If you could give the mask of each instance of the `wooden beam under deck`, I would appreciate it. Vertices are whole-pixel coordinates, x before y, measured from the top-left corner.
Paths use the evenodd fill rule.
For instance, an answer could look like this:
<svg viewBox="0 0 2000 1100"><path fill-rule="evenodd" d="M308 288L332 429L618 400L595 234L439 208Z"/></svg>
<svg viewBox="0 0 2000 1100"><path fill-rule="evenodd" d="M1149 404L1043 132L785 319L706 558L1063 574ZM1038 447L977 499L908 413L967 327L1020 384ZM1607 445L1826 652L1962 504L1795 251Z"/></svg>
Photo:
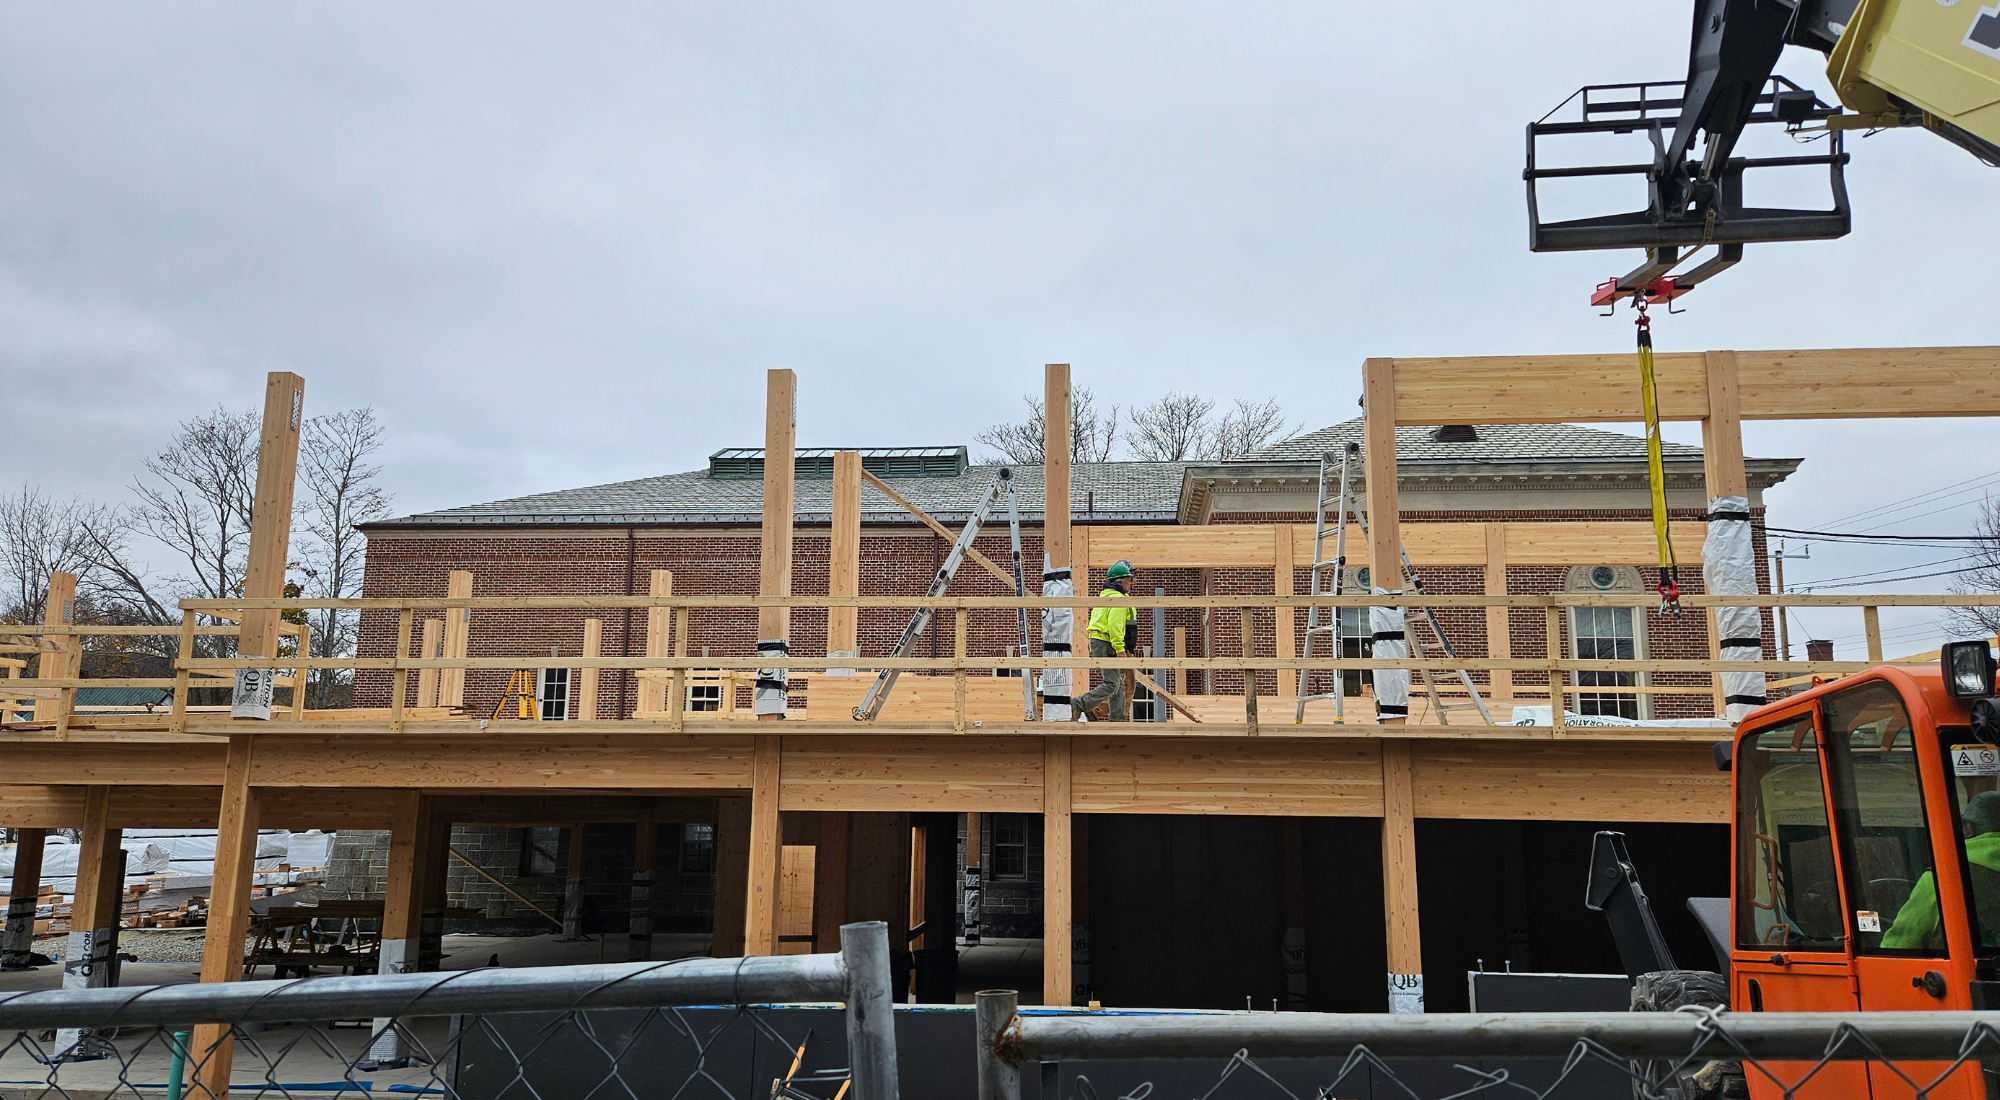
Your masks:
<svg viewBox="0 0 2000 1100"><path fill-rule="evenodd" d="M661 736L625 739L617 768L578 770L540 743L492 757L477 781L453 780L447 764L386 738L351 740L258 736L253 769L260 818L273 827L385 828L389 819L379 789L418 789L436 796L455 822L496 824L543 824L630 817L632 802L657 790L656 814L706 820L714 798L751 790L750 739ZM1410 751L1415 816L1430 818L1726 822L1730 776L1715 771L1707 742L1413 740ZM1372 817L1383 813L1380 750L1376 739L1286 738L1071 736L1071 810L1078 813L1218 814ZM787 736L782 741L778 804L783 811L874 812L1043 812L1046 757L1042 737ZM81 823L83 783L113 784L112 821L122 827L214 827L224 748L178 745L98 747L73 743L10 745L10 785L0 786L0 824L68 829ZM317 785L300 783L306 768Z"/></svg>

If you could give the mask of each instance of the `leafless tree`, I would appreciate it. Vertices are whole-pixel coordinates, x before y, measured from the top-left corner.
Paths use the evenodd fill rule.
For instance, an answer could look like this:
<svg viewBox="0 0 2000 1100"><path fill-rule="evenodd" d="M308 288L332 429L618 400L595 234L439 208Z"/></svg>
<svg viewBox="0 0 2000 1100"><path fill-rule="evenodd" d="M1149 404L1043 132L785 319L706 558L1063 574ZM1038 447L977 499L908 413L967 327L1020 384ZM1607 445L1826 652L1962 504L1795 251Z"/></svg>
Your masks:
<svg viewBox="0 0 2000 1100"><path fill-rule="evenodd" d="M300 468L304 497L299 506L302 531L298 571L306 577L305 593L314 598L346 598L360 594L366 540L356 527L387 515L391 496L376 482L382 469L369 461L381 446L385 430L370 407L361 407L307 420L302 438ZM358 617L354 612L320 609L309 612L312 656L333 657L351 654L358 636ZM328 706L341 693L336 670L315 670L311 677L308 704L316 709Z"/></svg>
<svg viewBox="0 0 2000 1100"><path fill-rule="evenodd" d="M189 573L175 577L176 586L193 598L224 599L241 592L254 496L259 420L256 412L231 412L220 407L180 424L165 449L145 461L146 472L131 485L137 501L126 515L137 530L171 548L188 565Z"/></svg>
<svg viewBox="0 0 2000 1100"><path fill-rule="evenodd" d="M2000 502L1989 495L1982 503L1973 534L1980 537L1980 541L1968 544L1968 570L1955 576L1948 587L1953 593L1969 595L2000 595ZM1955 635L1965 637L1992 636L2000 632L2000 607L1959 607L1948 610L1943 618L1944 623Z"/></svg>
<svg viewBox="0 0 2000 1100"><path fill-rule="evenodd" d="M1208 452L1204 457L1213 460L1226 460L1236 458L1266 445L1296 435L1302 425L1287 426L1284 414L1274 397L1258 403L1236 399L1233 410L1226 414L1211 436Z"/></svg>
<svg viewBox="0 0 2000 1100"><path fill-rule="evenodd" d="M1187 461L1207 458L1213 435L1211 420L1215 401L1198 395L1171 391L1150 405L1130 409L1131 430L1127 437L1128 445L1135 457L1143 461Z"/></svg>
<svg viewBox="0 0 2000 1100"><path fill-rule="evenodd" d="M40 622L47 596L49 575L54 572L87 574L91 564L87 544L80 530L80 518L93 507L79 496L64 500L49 495L33 485L23 484L18 492L0 497L0 576L6 587L0 595L0 621Z"/></svg>
<svg viewBox="0 0 2000 1100"><path fill-rule="evenodd" d="M1119 432L1119 406L1113 405L1104 413L1098 413L1092 390L1075 386L1071 392L1071 432L1070 449L1072 462L1107 462L1116 448ZM1042 398L1031 394L1023 397L1031 413L1023 422L997 424L977 434L974 439L997 452L990 458L1020 465L1040 465L1045 459L1046 416Z"/></svg>

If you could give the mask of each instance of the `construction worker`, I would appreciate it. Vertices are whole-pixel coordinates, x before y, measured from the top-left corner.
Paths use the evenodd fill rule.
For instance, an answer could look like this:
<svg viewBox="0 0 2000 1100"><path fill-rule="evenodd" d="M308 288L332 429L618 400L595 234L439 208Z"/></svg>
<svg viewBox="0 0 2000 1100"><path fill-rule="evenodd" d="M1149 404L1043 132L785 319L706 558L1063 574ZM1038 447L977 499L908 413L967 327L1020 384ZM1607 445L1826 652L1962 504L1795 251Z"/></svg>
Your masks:
<svg viewBox="0 0 2000 1100"><path fill-rule="evenodd" d="M1126 636L1134 617L1133 609L1125 602L1129 597L1135 571L1128 561L1121 559L1107 569L1107 587L1100 592L1100 598L1119 602L1092 608L1087 629L1090 657L1127 657ZM1109 721L1128 722L1128 704L1124 671L1116 669L1102 670L1102 679L1098 687L1073 700L1078 720L1086 720L1085 715L1099 702L1108 699L1110 703Z"/></svg>
<svg viewBox="0 0 2000 1100"><path fill-rule="evenodd" d="M1961 832L1965 839L1964 851L1970 865L1976 915L1975 944L1992 947L2000 937L2000 928L1991 924L2000 914L2000 868L2000 791L1986 791L1968 800L1962 815ZM1883 948L1945 950L1945 943L1934 873L1927 869L1915 882L1908 897L1879 943Z"/></svg>

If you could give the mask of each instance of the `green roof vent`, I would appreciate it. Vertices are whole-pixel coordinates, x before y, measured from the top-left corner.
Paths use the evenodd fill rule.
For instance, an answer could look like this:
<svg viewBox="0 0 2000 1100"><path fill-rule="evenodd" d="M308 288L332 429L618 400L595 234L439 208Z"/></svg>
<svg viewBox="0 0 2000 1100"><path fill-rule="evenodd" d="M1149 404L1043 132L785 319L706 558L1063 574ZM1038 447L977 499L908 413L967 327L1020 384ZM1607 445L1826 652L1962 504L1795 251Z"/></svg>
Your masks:
<svg viewBox="0 0 2000 1100"><path fill-rule="evenodd" d="M832 479L834 456L840 450L859 450L864 470L882 478L952 478L962 476L969 467L967 446L948 447L868 448L812 448L795 450L795 477L801 479ZM765 453L762 448L725 448L709 456L710 478L737 480L762 480Z"/></svg>

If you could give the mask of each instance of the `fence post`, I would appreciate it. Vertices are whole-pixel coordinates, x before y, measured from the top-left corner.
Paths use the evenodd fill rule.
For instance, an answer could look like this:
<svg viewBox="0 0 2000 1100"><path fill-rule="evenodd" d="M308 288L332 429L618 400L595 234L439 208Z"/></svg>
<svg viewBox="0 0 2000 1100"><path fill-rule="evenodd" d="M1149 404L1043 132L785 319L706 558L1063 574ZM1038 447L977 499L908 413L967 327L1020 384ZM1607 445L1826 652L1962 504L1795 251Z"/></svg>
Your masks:
<svg viewBox="0 0 2000 1100"><path fill-rule="evenodd" d="M899 1100L896 1047L892 1001L887 922L871 921L843 925L840 930L842 959L847 974L846 1019L850 1071L855 1100Z"/></svg>
<svg viewBox="0 0 2000 1100"><path fill-rule="evenodd" d="M1013 1021L1017 1013L1018 995L1015 990L987 990L976 993L976 1060L978 1079L978 1100L1020 1100L1020 1069L1002 1060L997 1052L997 1043L1001 1034Z"/></svg>

